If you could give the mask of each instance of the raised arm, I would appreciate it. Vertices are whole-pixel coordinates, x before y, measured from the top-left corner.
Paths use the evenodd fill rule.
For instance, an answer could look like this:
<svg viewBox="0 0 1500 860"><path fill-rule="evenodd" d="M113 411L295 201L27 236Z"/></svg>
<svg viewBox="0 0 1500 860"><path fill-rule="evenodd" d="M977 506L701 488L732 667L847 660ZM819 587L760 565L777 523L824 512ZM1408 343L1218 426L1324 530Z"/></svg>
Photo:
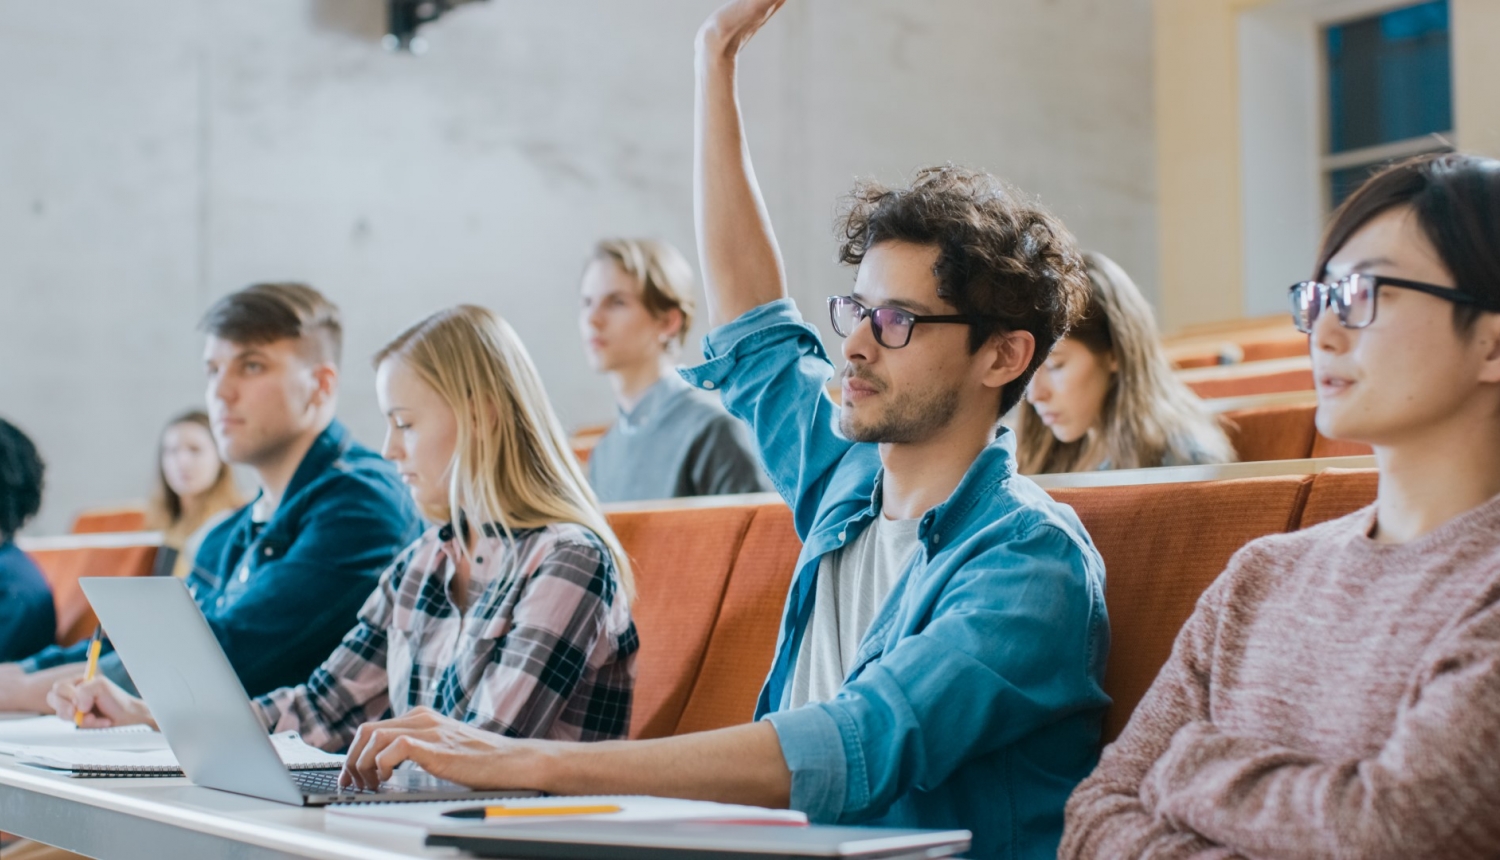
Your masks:
<svg viewBox="0 0 1500 860"><path fill-rule="evenodd" d="M698 33L696 55L696 102L694 180L697 239L711 326L720 326L754 308L786 296L785 272L770 220L757 182L743 128L736 83L738 57L742 48L786 0L733 0L708 19Z"/></svg>

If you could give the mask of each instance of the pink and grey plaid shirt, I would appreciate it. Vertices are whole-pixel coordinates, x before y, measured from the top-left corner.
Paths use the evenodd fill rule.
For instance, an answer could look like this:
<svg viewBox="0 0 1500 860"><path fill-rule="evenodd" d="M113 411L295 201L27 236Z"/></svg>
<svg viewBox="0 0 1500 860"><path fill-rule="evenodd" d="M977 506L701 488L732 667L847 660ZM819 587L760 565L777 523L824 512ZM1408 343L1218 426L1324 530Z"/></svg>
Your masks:
<svg viewBox="0 0 1500 860"><path fill-rule="evenodd" d="M386 571L360 612L357 625L305 684L276 690L255 700L262 719L270 731L298 730L307 743L332 751L346 747L361 724L425 705L454 718L507 736L587 741L624 738L629 728L637 635L613 559L597 534L575 523L515 531L511 539L489 526L474 546L466 611L455 605L448 588L460 547L450 526L432 527Z"/></svg>

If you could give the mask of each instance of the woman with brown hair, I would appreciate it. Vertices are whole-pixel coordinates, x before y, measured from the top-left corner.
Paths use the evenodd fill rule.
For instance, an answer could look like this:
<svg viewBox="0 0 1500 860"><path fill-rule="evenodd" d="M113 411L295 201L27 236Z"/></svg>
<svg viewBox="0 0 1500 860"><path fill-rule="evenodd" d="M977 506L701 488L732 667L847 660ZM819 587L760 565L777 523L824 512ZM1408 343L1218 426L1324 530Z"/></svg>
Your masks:
<svg viewBox="0 0 1500 860"><path fill-rule="evenodd" d="M219 455L207 414L201 410L191 410L174 417L163 430L158 453L157 488L149 505L147 521L149 529L163 532L163 548L158 554L155 573L185 577L190 571L197 547L204 535L227 515L246 503L236 484L232 469Z"/></svg>
<svg viewBox="0 0 1500 860"><path fill-rule="evenodd" d="M1091 288L1085 316L1056 344L1028 386L1016 425L1020 472L1032 474L1233 462L1235 455L1226 434L1194 394L1174 376L1160 344L1151 309L1130 277L1117 263L1100 253L1084 255Z"/></svg>

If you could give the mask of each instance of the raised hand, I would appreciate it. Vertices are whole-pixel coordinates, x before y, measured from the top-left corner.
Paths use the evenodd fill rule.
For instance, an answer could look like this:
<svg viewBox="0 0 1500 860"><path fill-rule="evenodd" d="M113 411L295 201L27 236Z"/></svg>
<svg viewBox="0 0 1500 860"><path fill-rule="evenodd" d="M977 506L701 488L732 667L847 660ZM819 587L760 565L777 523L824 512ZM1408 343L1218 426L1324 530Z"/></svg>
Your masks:
<svg viewBox="0 0 1500 860"><path fill-rule="evenodd" d="M701 27L698 36L699 49L718 52L730 55L737 54L744 46L784 4L787 0L731 0L709 17Z"/></svg>
<svg viewBox="0 0 1500 860"><path fill-rule="evenodd" d="M83 713L82 728L105 728L136 724L143 724L157 728L149 710L142 700L130 695L107 678L97 677L91 680L69 679L57 682L47 694L47 704L61 718L71 722L77 712Z"/></svg>

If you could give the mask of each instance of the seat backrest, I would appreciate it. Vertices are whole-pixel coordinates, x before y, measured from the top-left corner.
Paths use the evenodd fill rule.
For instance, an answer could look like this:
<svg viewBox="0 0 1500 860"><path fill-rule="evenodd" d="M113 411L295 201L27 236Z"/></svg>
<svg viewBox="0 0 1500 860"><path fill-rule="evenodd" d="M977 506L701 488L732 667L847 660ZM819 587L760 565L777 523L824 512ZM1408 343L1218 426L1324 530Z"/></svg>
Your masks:
<svg viewBox="0 0 1500 860"><path fill-rule="evenodd" d="M1228 373L1221 375L1206 375L1184 380L1188 387L1201 398L1207 399L1291 391L1310 390L1314 387L1311 369L1298 368L1296 369L1274 370L1262 374ZM1251 365L1237 365L1236 368L1247 368Z"/></svg>
<svg viewBox="0 0 1500 860"><path fill-rule="evenodd" d="M756 512L754 507L736 506L699 509L686 508L608 513L609 522L633 562L638 597L631 608L640 639L630 736L634 738L656 738L672 734L695 683L724 596L732 565Z"/></svg>
<svg viewBox="0 0 1500 860"><path fill-rule="evenodd" d="M150 576L160 544L159 532L140 533L82 536L23 543L23 547L36 562L53 593L57 624L55 641L62 645L72 644L92 634L97 620L78 582L83 577Z"/></svg>
<svg viewBox="0 0 1500 860"><path fill-rule="evenodd" d="M1252 462L1299 459L1308 458L1313 449L1313 440L1316 433L1315 423L1316 403L1310 404L1274 406L1233 411L1222 414L1226 431L1241 462Z"/></svg>
<svg viewBox="0 0 1500 860"><path fill-rule="evenodd" d="M102 508L82 511L75 517L71 529L71 534L86 534L140 532L146 530L148 514L145 508L137 506L120 506L122 507Z"/></svg>
<svg viewBox="0 0 1500 860"><path fill-rule="evenodd" d="M1311 456L1315 458L1321 458L1351 456L1368 456L1374 453L1370 446L1363 443L1331 439L1324 436L1320 433L1316 433L1311 450Z"/></svg>
<svg viewBox="0 0 1500 860"><path fill-rule="evenodd" d="M1374 469L1328 469L1315 476L1299 522L1299 528L1305 528L1347 515L1374 502L1378 483L1378 471Z"/></svg>
<svg viewBox="0 0 1500 860"><path fill-rule="evenodd" d="M1193 611L1201 594L1224 569L1233 553L1252 539L1297 527L1311 479L1303 474L1217 482L1052 489L1052 496L1074 508L1104 558L1106 573L1106 600L1111 626L1111 647L1104 686L1112 701L1105 723L1104 742L1113 741L1171 653L1178 631Z"/></svg>
<svg viewBox="0 0 1500 860"><path fill-rule="evenodd" d="M735 561L724 600L693 690L676 728L677 734L721 728L751 721L757 696L772 663L783 608L801 545L796 534L790 509L780 502L759 507Z"/></svg>

